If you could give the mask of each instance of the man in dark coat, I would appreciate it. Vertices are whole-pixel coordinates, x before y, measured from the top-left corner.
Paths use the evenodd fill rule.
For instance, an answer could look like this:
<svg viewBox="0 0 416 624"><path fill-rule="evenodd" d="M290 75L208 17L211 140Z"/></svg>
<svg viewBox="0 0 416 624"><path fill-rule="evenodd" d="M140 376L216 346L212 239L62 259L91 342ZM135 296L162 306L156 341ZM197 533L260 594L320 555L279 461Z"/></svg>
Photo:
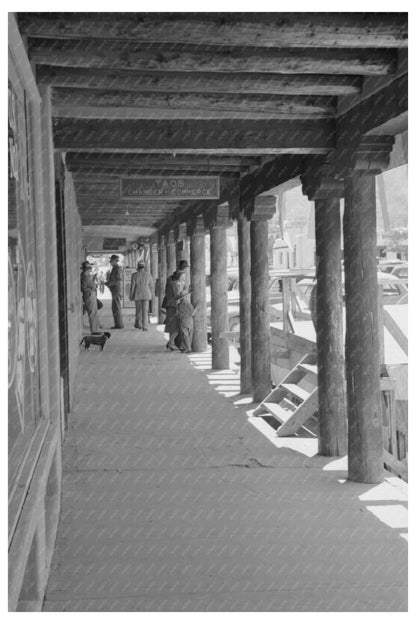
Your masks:
<svg viewBox="0 0 416 624"><path fill-rule="evenodd" d="M121 306L122 284L122 269L118 263L120 257L114 254L110 258L110 264L113 266L106 284L110 290L112 297L112 310L114 321L114 326L110 329L120 329L124 327L122 316Z"/></svg>

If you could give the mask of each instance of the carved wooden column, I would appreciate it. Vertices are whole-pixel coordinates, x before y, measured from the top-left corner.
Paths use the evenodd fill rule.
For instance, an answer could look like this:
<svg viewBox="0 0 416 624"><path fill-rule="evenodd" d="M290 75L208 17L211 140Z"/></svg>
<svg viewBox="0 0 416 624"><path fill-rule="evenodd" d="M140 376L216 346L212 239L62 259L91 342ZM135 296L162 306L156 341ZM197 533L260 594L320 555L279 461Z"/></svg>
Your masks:
<svg viewBox="0 0 416 624"><path fill-rule="evenodd" d="M240 197L240 188L237 193L236 191L230 198L229 205L230 217L237 220L238 244L239 280L239 307L240 329L240 390L241 394L251 394L252 390L252 382L251 359L252 355L251 344L251 278L250 271L251 267L250 246L250 224L244 212L243 200Z"/></svg>
<svg viewBox="0 0 416 624"><path fill-rule="evenodd" d="M167 264L167 278L175 271L177 267L176 260L176 244L174 231L170 230L166 236L166 246L167 254L166 258Z"/></svg>
<svg viewBox="0 0 416 624"><path fill-rule="evenodd" d="M344 244L345 295L346 311L346 344L345 348L347 387L348 421L348 448L349 480L364 483L380 483L383 479L383 452L380 379L380 356L377 297L376 228L376 205L375 176L388 162L393 140L389 137L364 137L353 156L353 166L345 180Z"/></svg>
<svg viewBox="0 0 416 624"><path fill-rule="evenodd" d="M192 305L197 306L194 318L194 331L192 345L193 352L203 352L207 350L207 329L206 306L206 277L205 254L205 238L206 232L203 220L201 216L188 220L187 227L187 233L190 238L190 266L191 299Z"/></svg>
<svg viewBox="0 0 416 624"><path fill-rule="evenodd" d="M227 271L227 244L226 229L230 224L228 210L228 206L218 206L209 218L210 224L211 300L212 355L212 368L216 370L229 369L229 346L228 339L221 335L228 330L228 303L227 292L228 288ZM205 219L209 215L204 215Z"/></svg>
<svg viewBox="0 0 416 624"><path fill-rule="evenodd" d="M344 359L342 287L340 198L344 192L344 183L326 175L324 169L315 168L302 177L303 190L310 200L315 200L315 221L317 276L316 297L316 333L318 376L319 454L327 456L344 456L347 452L347 434Z"/></svg>
<svg viewBox="0 0 416 624"><path fill-rule="evenodd" d="M252 371L252 393L254 402L261 402L271 390L270 326L269 292L268 247L268 221L274 214L276 207L276 196L257 196L253 202L249 197L245 197L244 202L245 214L251 220L250 227L251 282L251 331L252 359L251 363Z"/></svg>
<svg viewBox="0 0 416 624"><path fill-rule="evenodd" d="M158 248L156 243L152 242L150 245L150 270L153 280L154 284L156 285L158 278ZM158 293L155 287L154 292L152 299L152 315L156 315L156 311L159 309L158 304L159 300Z"/></svg>
<svg viewBox="0 0 416 624"><path fill-rule="evenodd" d="M164 321L164 313L161 312L161 309L165 292L167 275L167 256L165 240L165 236L160 236L159 240L158 255L158 321L161 325Z"/></svg>

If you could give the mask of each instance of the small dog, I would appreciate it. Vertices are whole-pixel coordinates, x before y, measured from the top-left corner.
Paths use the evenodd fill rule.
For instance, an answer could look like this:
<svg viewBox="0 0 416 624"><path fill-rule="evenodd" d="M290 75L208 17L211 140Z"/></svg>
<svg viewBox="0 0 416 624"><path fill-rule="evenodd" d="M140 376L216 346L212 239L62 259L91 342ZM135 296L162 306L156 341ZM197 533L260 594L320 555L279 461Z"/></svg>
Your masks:
<svg viewBox="0 0 416 624"><path fill-rule="evenodd" d="M84 336L80 343L80 347L84 343L85 350L89 350L90 345L95 345L100 346L102 351L107 341L111 336L110 332L104 332L100 334L95 334Z"/></svg>

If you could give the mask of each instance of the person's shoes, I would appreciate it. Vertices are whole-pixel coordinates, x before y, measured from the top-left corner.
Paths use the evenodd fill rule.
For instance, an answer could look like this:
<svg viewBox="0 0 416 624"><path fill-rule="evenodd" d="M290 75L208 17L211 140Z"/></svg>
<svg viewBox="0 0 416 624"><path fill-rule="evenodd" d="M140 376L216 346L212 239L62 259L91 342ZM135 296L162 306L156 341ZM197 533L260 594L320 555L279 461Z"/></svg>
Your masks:
<svg viewBox="0 0 416 624"><path fill-rule="evenodd" d="M109 329L122 329L125 327L113 326Z"/></svg>
<svg viewBox="0 0 416 624"><path fill-rule="evenodd" d="M143 328L143 331L148 331L148 328Z"/></svg>

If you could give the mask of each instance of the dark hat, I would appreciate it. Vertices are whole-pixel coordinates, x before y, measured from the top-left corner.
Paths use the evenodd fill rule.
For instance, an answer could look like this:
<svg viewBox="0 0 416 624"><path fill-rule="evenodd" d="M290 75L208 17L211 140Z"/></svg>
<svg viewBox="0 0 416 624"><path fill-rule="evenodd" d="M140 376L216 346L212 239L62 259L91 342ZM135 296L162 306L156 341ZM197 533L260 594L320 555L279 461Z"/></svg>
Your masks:
<svg viewBox="0 0 416 624"><path fill-rule="evenodd" d="M138 268L144 268L145 266L145 265L143 261L139 261L137 265Z"/></svg>
<svg viewBox="0 0 416 624"><path fill-rule="evenodd" d="M182 260L179 262L178 269L181 270L182 270L186 268L190 267L190 266L187 260Z"/></svg>
<svg viewBox="0 0 416 624"><path fill-rule="evenodd" d="M110 261L113 260L117 260L117 261L119 260L119 256L114 254L112 256L111 254Z"/></svg>
<svg viewBox="0 0 416 624"><path fill-rule="evenodd" d="M81 267L83 269L92 268L93 265L88 261L83 261Z"/></svg>

